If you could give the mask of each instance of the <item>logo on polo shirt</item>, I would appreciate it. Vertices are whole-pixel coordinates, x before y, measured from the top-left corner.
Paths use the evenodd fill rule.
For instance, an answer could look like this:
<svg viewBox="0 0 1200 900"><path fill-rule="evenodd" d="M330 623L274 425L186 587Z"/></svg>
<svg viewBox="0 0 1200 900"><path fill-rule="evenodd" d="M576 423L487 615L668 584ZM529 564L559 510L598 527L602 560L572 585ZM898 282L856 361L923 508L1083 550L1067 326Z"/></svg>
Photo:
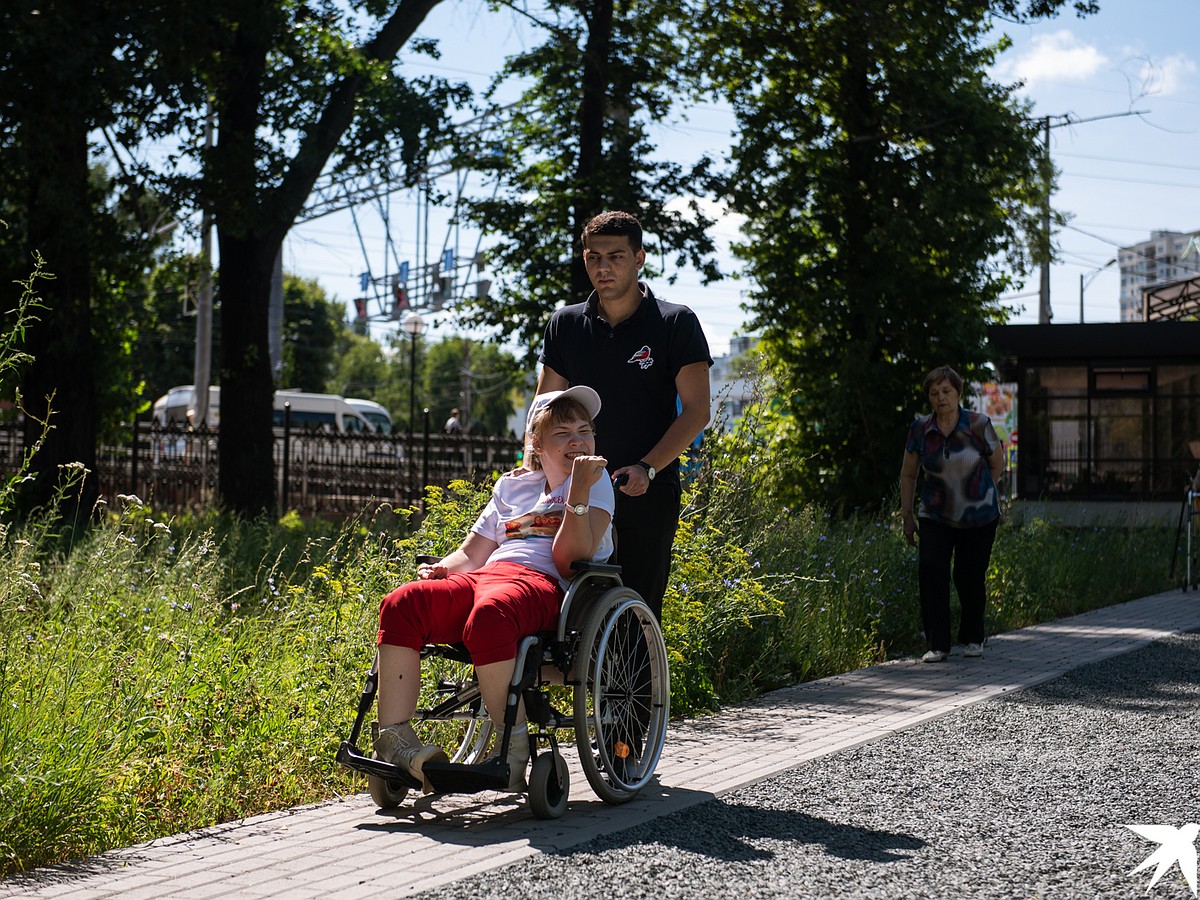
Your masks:
<svg viewBox="0 0 1200 900"><path fill-rule="evenodd" d="M651 348L647 345L645 345L635 353L631 357L627 362L631 364L635 363L639 365L641 369L645 370L652 366L654 361L651 355Z"/></svg>

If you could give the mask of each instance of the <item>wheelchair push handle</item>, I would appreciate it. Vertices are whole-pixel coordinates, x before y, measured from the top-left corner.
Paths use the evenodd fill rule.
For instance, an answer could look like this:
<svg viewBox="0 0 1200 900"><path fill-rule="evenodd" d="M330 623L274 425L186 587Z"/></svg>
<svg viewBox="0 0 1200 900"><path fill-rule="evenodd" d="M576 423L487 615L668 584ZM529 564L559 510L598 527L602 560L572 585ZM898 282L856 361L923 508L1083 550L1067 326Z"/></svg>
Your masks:
<svg viewBox="0 0 1200 900"><path fill-rule="evenodd" d="M616 477L613 482L614 488L618 489L628 483L629 477L627 473L622 473Z"/></svg>

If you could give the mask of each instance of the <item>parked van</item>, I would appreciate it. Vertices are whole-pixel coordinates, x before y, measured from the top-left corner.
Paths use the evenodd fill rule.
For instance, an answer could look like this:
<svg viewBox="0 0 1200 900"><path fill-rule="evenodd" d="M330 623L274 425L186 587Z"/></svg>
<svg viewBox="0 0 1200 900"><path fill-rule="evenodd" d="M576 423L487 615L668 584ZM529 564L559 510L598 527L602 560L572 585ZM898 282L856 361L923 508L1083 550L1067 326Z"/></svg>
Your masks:
<svg viewBox="0 0 1200 900"><path fill-rule="evenodd" d="M351 406L343 396L292 391L276 391L274 397L274 425L282 427L284 423L284 404L290 404L290 422L292 427L321 427L340 432L360 434L373 432L374 428L362 414Z"/></svg>
<svg viewBox="0 0 1200 900"><path fill-rule="evenodd" d="M379 434L391 434L394 427L393 419L386 407L374 401L360 398L346 398L346 402L357 411L370 423Z"/></svg>
<svg viewBox="0 0 1200 900"><path fill-rule="evenodd" d="M154 422L159 425L174 424L187 424L192 421L194 406L194 388L191 384L173 387L164 395L157 399L153 405L152 412ZM209 387L209 411L206 420L210 428L219 424L219 407L220 387Z"/></svg>
<svg viewBox="0 0 1200 900"><path fill-rule="evenodd" d="M347 403L343 396L281 390L274 393L273 425L283 427L285 404L290 404L290 421L292 427L324 427L342 433L370 433L375 429L362 414ZM194 387L189 384L172 388L155 402L153 409L154 420L160 424L189 422L193 404ZM207 418L210 427L216 427L220 420L220 386L209 387L209 414Z"/></svg>

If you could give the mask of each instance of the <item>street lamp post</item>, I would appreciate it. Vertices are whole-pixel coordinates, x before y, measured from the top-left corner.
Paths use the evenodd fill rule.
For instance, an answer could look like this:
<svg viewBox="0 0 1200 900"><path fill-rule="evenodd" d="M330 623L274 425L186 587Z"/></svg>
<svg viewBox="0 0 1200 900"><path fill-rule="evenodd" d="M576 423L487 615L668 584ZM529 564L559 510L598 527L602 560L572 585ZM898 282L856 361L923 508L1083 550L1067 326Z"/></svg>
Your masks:
<svg viewBox="0 0 1200 900"><path fill-rule="evenodd" d="M422 317L414 311L409 313L401 323L401 329L409 335L411 342L410 365L410 388L407 445L408 465L408 478L410 494L412 500L414 471L413 457L414 449L415 406L416 360L417 337L425 330L425 323Z"/></svg>
<svg viewBox="0 0 1200 900"><path fill-rule="evenodd" d="M1080 273L1079 318L1080 325L1084 323L1084 296L1085 288L1100 274L1110 266L1117 262L1115 258L1109 260L1101 266L1094 269L1087 273Z"/></svg>

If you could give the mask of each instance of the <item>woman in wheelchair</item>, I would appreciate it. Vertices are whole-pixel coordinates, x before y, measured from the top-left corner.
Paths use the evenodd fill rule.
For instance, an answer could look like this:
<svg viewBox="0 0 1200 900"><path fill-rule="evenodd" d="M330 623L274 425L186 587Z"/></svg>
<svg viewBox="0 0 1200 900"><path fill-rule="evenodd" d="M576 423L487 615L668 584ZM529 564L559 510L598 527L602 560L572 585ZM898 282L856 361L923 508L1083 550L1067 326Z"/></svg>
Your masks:
<svg viewBox="0 0 1200 900"><path fill-rule="evenodd" d="M566 585L573 575L571 563L583 559L603 561L612 553L611 519L615 504L613 485L605 472L606 460L595 455L594 419L600 408L600 397L590 387L577 386L536 396L531 420L532 454L524 471L504 475L496 482L492 497L458 549L435 564L421 564L417 579L389 594L382 602L378 640L378 736L374 743L375 757L402 767L431 791L422 769L428 761L447 762L443 748L423 744L412 727L420 686L420 652L422 645L464 643L471 655L485 708L500 732L520 638L555 628ZM523 707L509 747L510 790L523 790L530 749Z"/></svg>

